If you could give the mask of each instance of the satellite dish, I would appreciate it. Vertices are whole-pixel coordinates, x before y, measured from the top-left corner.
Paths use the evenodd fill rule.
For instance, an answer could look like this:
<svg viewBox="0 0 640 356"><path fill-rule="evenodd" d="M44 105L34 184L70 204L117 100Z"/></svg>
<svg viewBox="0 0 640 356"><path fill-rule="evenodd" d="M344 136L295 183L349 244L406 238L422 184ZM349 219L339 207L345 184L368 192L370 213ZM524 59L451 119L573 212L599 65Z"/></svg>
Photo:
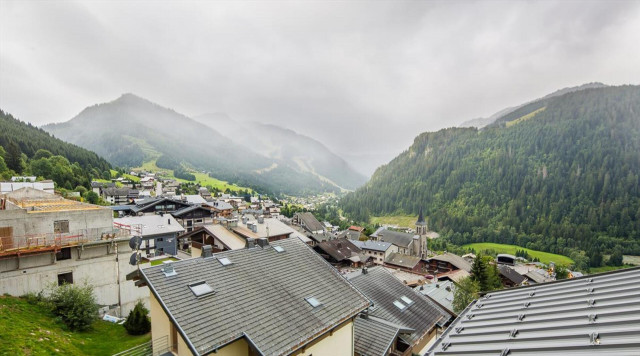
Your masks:
<svg viewBox="0 0 640 356"><path fill-rule="evenodd" d="M140 259L138 252L135 252L131 255L129 263L134 266L136 266L138 263Z"/></svg>
<svg viewBox="0 0 640 356"><path fill-rule="evenodd" d="M142 240L143 239L139 236L133 236L129 241L129 245L132 250L136 250L140 247Z"/></svg>

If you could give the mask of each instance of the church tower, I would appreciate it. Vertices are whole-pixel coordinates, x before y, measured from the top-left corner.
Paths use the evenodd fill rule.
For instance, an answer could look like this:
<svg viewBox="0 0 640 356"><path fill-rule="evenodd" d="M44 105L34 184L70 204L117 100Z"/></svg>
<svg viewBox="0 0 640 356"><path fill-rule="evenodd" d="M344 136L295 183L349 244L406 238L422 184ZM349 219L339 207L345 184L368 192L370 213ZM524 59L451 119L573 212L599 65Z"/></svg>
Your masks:
<svg viewBox="0 0 640 356"><path fill-rule="evenodd" d="M423 236L427 234L428 228L427 224L424 218L423 211L423 210L421 206L418 219L416 223L416 234Z"/></svg>

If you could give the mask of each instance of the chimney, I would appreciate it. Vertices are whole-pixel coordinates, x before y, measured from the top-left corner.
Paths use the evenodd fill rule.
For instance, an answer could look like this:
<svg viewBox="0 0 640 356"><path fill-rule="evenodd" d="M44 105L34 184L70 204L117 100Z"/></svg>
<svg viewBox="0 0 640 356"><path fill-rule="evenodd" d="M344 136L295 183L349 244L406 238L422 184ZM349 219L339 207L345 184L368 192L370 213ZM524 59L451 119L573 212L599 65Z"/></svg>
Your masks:
<svg viewBox="0 0 640 356"><path fill-rule="evenodd" d="M363 267L362 270L362 274L367 274L368 272L366 267Z"/></svg>
<svg viewBox="0 0 640 356"><path fill-rule="evenodd" d="M242 222L243 224L247 224L248 220L248 217L244 216L242 216Z"/></svg>
<svg viewBox="0 0 640 356"><path fill-rule="evenodd" d="M177 274L173 266L173 261L164 261L163 264L162 272L164 273L166 277L172 276Z"/></svg>
<svg viewBox="0 0 640 356"><path fill-rule="evenodd" d="M257 220L259 224L263 224L264 222L264 215L260 215Z"/></svg>
<svg viewBox="0 0 640 356"><path fill-rule="evenodd" d="M251 225L251 230L255 233L257 233L257 226L255 223Z"/></svg>
<svg viewBox="0 0 640 356"><path fill-rule="evenodd" d="M247 238L246 243L246 248L251 249L249 248L254 248L255 246L255 240L252 238Z"/></svg>
<svg viewBox="0 0 640 356"><path fill-rule="evenodd" d="M168 219L168 225L171 225L171 221L172 220Z"/></svg>
<svg viewBox="0 0 640 356"><path fill-rule="evenodd" d="M202 248L202 252L201 257L204 258L208 257L212 257L212 246L210 245L203 245Z"/></svg>
<svg viewBox="0 0 640 356"><path fill-rule="evenodd" d="M257 242L258 246L263 247L261 248L266 248L269 244L268 239L266 238L259 238Z"/></svg>

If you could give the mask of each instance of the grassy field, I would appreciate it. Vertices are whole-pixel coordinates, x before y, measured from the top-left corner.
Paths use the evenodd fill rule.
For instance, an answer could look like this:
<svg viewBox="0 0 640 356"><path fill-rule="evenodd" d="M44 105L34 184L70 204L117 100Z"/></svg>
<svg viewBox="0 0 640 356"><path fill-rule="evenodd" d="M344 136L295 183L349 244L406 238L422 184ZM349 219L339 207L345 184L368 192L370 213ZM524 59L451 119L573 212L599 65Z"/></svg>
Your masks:
<svg viewBox="0 0 640 356"><path fill-rule="evenodd" d="M462 245L466 248L471 248L479 253L485 250L493 250L499 253L503 253L515 255L516 250L525 250L530 256L539 258L542 263L549 264L549 262L553 262L557 265L563 265L567 266L571 265L575 262L568 257L556 254L533 250L513 245L490 243L476 243L472 244Z"/></svg>
<svg viewBox="0 0 640 356"><path fill-rule="evenodd" d="M2 328L0 335L0 353L4 355L111 355L149 341L151 335L129 336L123 326L97 319L90 330L83 332L71 332L60 322L56 321L52 314L44 306L28 303L25 299L5 296L0 296L0 324Z"/></svg>
<svg viewBox="0 0 640 356"><path fill-rule="evenodd" d="M370 222L373 224L378 224L383 225L385 224L396 225L400 227L409 227L414 228L418 217L414 215L407 215L403 216L399 216L383 216L371 217Z"/></svg>
<svg viewBox="0 0 640 356"><path fill-rule="evenodd" d="M590 268L590 270L589 274L592 274L606 272L621 269L636 267L633 265L626 264L622 266L605 266L594 268Z"/></svg>
<svg viewBox="0 0 640 356"><path fill-rule="evenodd" d="M539 113L545 110L546 108L547 107L543 107L539 109L532 112L517 119L506 123L506 127L510 127L516 124L527 120L532 118Z"/></svg>
<svg viewBox="0 0 640 356"><path fill-rule="evenodd" d="M179 259L171 257L168 258L162 259L161 259L150 261L150 265L153 266L155 266L161 264L166 261L179 261Z"/></svg>
<svg viewBox="0 0 640 356"><path fill-rule="evenodd" d="M149 172L164 172L168 174L165 177L172 179L175 179L180 182L184 183L189 182L199 183L201 186L205 186L209 185L222 191L225 191L228 187L228 189L237 191L240 190L248 190L251 194L252 189L244 187L240 187L234 184L231 184L225 181L219 180L208 176L206 173L198 172L191 170L190 173L194 174L197 180L193 181L189 181L182 179L177 178L173 175L173 171L161 168L156 165L156 159L150 161L144 162L142 166L138 168L134 168L134 170L145 170Z"/></svg>

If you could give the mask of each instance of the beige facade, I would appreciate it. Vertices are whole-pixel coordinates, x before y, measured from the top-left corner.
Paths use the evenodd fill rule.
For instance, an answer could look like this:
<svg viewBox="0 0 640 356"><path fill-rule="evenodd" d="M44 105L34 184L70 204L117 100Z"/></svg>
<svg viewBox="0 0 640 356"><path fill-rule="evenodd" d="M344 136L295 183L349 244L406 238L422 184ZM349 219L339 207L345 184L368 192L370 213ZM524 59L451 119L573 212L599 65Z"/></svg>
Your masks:
<svg viewBox="0 0 640 356"><path fill-rule="evenodd" d="M354 336L353 321L350 319L332 330L328 331L317 339L313 340L303 347L291 354L298 356L352 356L354 353L353 348ZM154 355L158 355L171 350L175 355L184 356L193 354L186 343L173 326L169 318L158 301L152 294L150 300L150 314L152 326L152 339L154 346ZM215 354L219 356L254 356L249 346L248 342L244 339L239 339L218 350Z"/></svg>

